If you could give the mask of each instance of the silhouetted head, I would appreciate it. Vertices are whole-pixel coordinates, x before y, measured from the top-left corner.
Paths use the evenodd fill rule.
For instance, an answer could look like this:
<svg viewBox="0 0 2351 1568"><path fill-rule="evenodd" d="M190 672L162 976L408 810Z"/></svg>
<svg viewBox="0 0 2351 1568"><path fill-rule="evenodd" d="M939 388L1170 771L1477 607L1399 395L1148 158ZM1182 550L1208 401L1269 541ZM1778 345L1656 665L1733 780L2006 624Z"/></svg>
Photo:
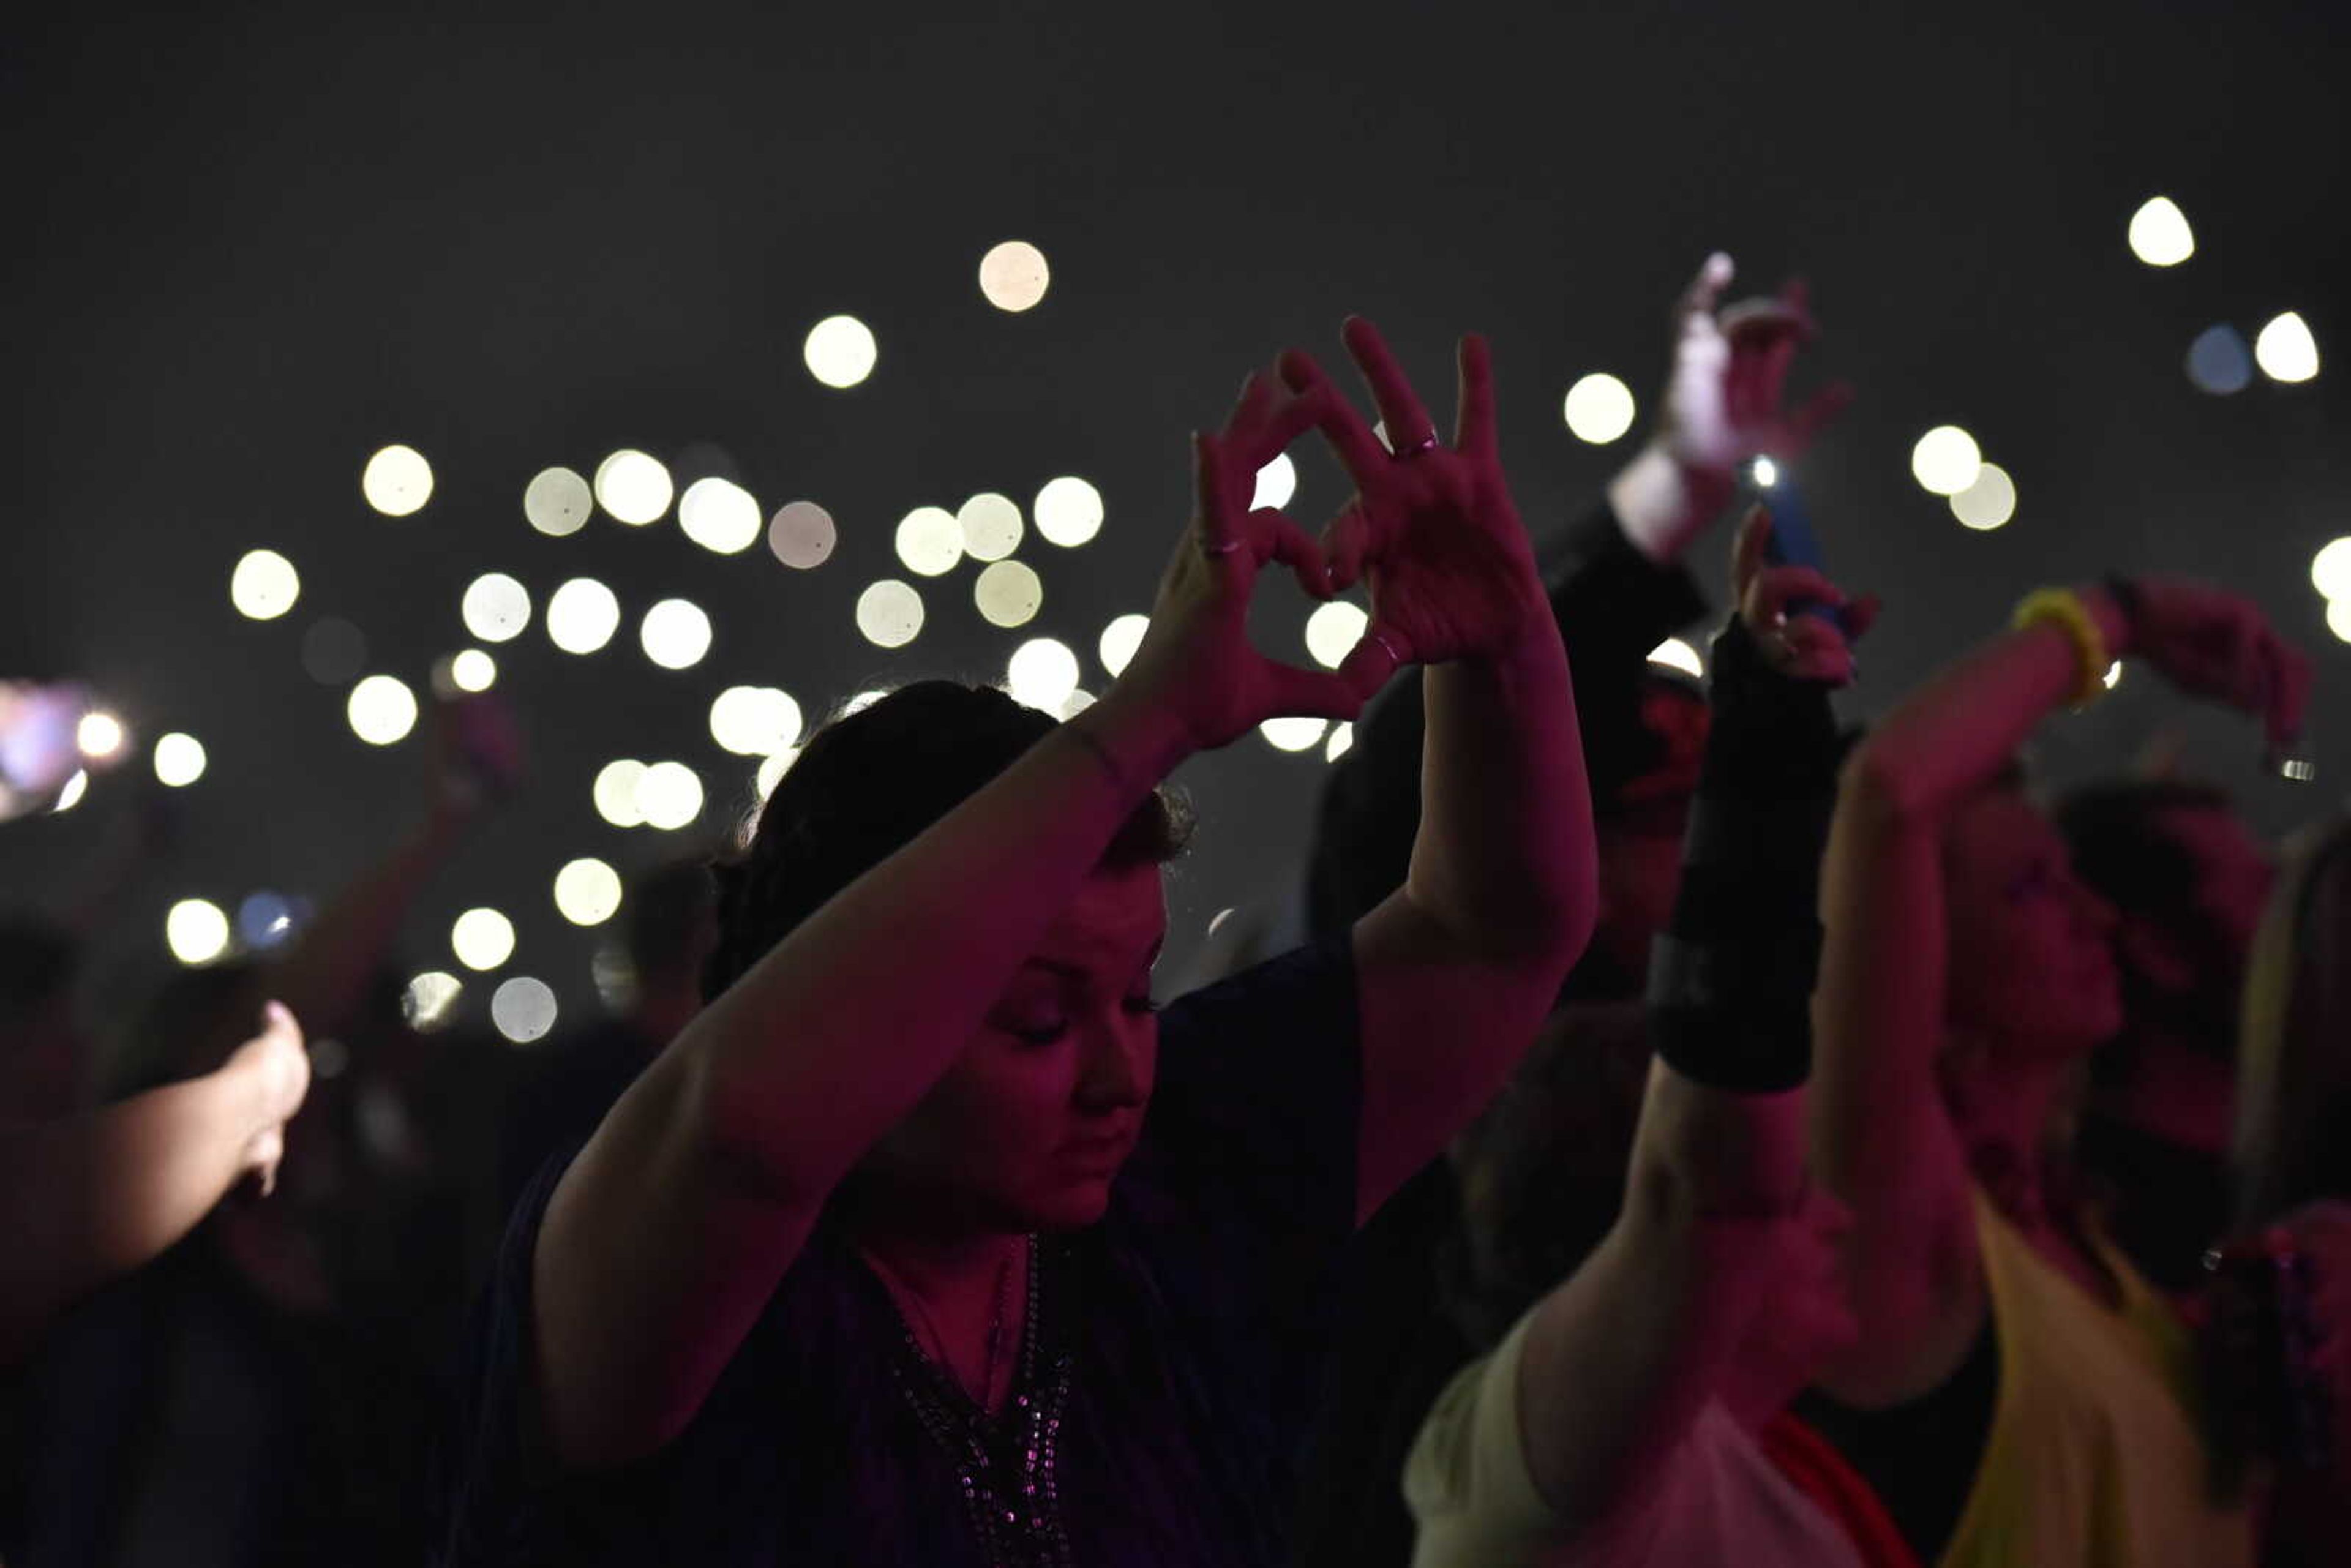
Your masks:
<svg viewBox="0 0 2351 1568"><path fill-rule="evenodd" d="M82 954L79 941L65 928L37 917L21 915L0 919L0 1121L30 1122L48 1120L70 1113L79 1099L86 1056L85 1040L75 1016L73 992Z"/></svg>

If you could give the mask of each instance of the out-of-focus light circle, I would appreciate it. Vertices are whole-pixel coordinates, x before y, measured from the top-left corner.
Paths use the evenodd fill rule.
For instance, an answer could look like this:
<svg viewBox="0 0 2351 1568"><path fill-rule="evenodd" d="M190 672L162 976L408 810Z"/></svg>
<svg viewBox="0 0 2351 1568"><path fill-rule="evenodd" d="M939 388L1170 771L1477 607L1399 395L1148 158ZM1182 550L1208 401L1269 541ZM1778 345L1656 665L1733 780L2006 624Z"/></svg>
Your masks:
<svg viewBox="0 0 2351 1568"><path fill-rule="evenodd" d="M580 578L564 582L549 600L546 612L546 625L550 641L561 651L582 655L598 652L607 644L618 628L622 612L616 597L609 588L594 579Z"/></svg>
<svg viewBox="0 0 2351 1568"><path fill-rule="evenodd" d="M1311 614L1304 628L1304 642L1311 655L1326 668L1336 669L1361 639L1368 624L1367 612L1350 601L1334 600L1318 606Z"/></svg>
<svg viewBox="0 0 2351 1568"><path fill-rule="evenodd" d="M2351 643L2351 599L2335 599L2329 602L2325 619L2330 631L2341 641Z"/></svg>
<svg viewBox="0 0 2351 1568"><path fill-rule="evenodd" d="M2253 379L2254 368L2252 350L2235 327L2219 323L2203 330L2191 343L2186 359L2186 371L2190 382L2200 390L2215 395L2229 395L2243 390Z"/></svg>
<svg viewBox="0 0 2351 1568"><path fill-rule="evenodd" d="M483 650L469 648L459 652L451 658L449 667L451 682L458 691L468 693L477 693L487 690L496 683L497 669L494 657Z"/></svg>
<svg viewBox="0 0 2351 1568"><path fill-rule="evenodd" d="M889 695L888 691L877 689L860 692L852 696L841 707L840 716L844 717L851 716L864 710Z"/></svg>
<svg viewBox="0 0 2351 1568"><path fill-rule="evenodd" d="M1296 468L1290 457L1286 453L1279 454L1258 471L1249 509L1285 507L1295 496L1297 485Z"/></svg>
<svg viewBox="0 0 2351 1568"><path fill-rule="evenodd" d="M758 540L763 524L759 503L747 489L721 476L699 478L687 487L678 504L680 528L690 540L716 554L738 554Z"/></svg>
<svg viewBox="0 0 2351 1568"><path fill-rule="evenodd" d="M1776 485L1778 477L1778 469L1775 461L1768 456L1756 456L1750 465L1750 471L1756 486L1762 488L1769 488Z"/></svg>
<svg viewBox="0 0 2351 1568"><path fill-rule="evenodd" d="M509 575L494 571L476 578L465 590L461 604L462 618L469 632L483 642L498 643L513 639L528 626L531 610L529 595L524 585Z"/></svg>
<svg viewBox="0 0 2351 1568"><path fill-rule="evenodd" d="M1286 752L1301 752L1313 747L1323 739L1329 722L1321 717L1291 716L1269 719L1259 725L1260 735L1273 747Z"/></svg>
<svg viewBox="0 0 2351 1568"><path fill-rule="evenodd" d="M66 781L50 809L53 813L64 812L72 809L81 801L89 788L89 777L87 768L78 768Z"/></svg>
<svg viewBox="0 0 2351 1568"><path fill-rule="evenodd" d="M1081 688L1076 688L1065 698L1057 712L1058 716L1064 721L1072 718L1092 706L1096 700L1094 696Z"/></svg>
<svg viewBox="0 0 2351 1568"><path fill-rule="evenodd" d="M233 607L242 615L254 620L269 620L285 614L299 597L299 577L291 562L283 555L269 549L258 549L246 552L233 570L230 590Z"/></svg>
<svg viewBox="0 0 2351 1568"><path fill-rule="evenodd" d="M295 913L288 900L275 892L256 891L241 902L235 922L238 938L250 948L266 948L279 945L292 933Z"/></svg>
<svg viewBox="0 0 2351 1568"><path fill-rule="evenodd" d="M386 746L398 742L411 732L418 716L418 704L409 685L392 675L379 674L365 677L353 686L347 700L347 718L355 735L371 745Z"/></svg>
<svg viewBox="0 0 2351 1568"><path fill-rule="evenodd" d="M342 685L356 678L368 664L369 647L365 634L355 625L343 618L330 616L322 619L307 628L300 642L299 657L304 672L321 685Z"/></svg>
<svg viewBox="0 0 2351 1568"><path fill-rule="evenodd" d="M452 925L451 940L453 951L462 964L477 971L493 970L510 958L515 947L515 932L511 922L495 908L478 907L463 912Z"/></svg>
<svg viewBox="0 0 2351 1568"><path fill-rule="evenodd" d="M428 502L434 484L430 465L421 453L405 444L393 444L379 450L368 461L361 476L362 493L370 506L382 515L404 517L417 511Z"/></svg>
<svg viewBox="0 0 2351 1568"><path fill-rule="evenodd" d="M2017 501L2017 490L2011 476L1999 465L1987 462L1980 464L1975 483L1949 497L1949 505L1957 520L1970 529L1984 531L2001 528L2013 517Z"/></svg>
<svg viewBox="0 0 2351 1568"><path fill-rule="evenodd" d="M183 787L193 783L204 774L207 759L204 747L194 737L180 732L171 732L158 738L153 747L152 759L156 778L167 787Z"/></svg>
<svg viewBox="0 0 2351 1568"><path fill-rule="evenodd" d="M428 1033L452 1021L454 1010L463 992L463 982L455 976L438 970L423 972L412 978L403 991L402 1007L404 1019L411 1028Z"/></svg>
<svg viewBox="0 0 2351 1568"><path fill-rule="evenodd" d="M1563 400L1562 412L1565 424L1577 438L1590 444L1604 444L1619 439L1632 427L1637 409L1633 393L1624 381L1602 371L1583 376L1571 386Z"/></svg>
<svg viewBox="0 0 2351 1568"><path fill-rule="evenodd" d="M623 758L608 763L598 774L592 787L593 802L600 816L613 827L629 828L643 825L644 819L637 805L637 790L647 768L638 760Z"/></svg>
<svg viewBox="0 0 2351 1568"><path fill-rule="evenodd" d="M102 760L115 756L125 744L126 733L120 720L110 713L95 710L83 714L77 725L76 731L77 746L83 757L95 760Z"/></svg>
<svg viewBox="0 0 2351 1568"><path fill-rule="evenodd" d="M965 552L979 561L995 561L1009 556L1019 543L1025 528L1019 508L1009 497L995 493L982 493L969 497L956 514Z"/></svg>
<svg viewBox="0 0 2351 1568"><path fill-rule="evenodd" d="M1944 425L1928 430L1914 445L1912 463L1914 476L1923 488L1933 494L1951 496L1966 489L1977 480L1982 463L1981 453L1974 438L1959 426Z"/></svg>
<svg viewBox="0 0 2351 1568"><path fill-rule="evenodd" d="M893 540L898 559L909 570L923 576L940 576L953 570L962 558L964 546L962 530L956 516L940 507L925 506L909 512L897 525Z"/></svg>
<svg viewBox="0 0 2351 1568"><path fill-rule="evenodd" d="M1647 656L1648 662L1685 673L1693 677L1702 678L1705 673L1702 658L1695 648L1685 640L1677 637L1667 639L1650 651Z"/></svg>
<svg viewBox="0 0 2351 1568"><path fill-rule="evenodd" d="M2319 371L2319 350L2308 326L2297 313L2289 311L2275 317L2262 329L2255 340L2254 354L2261 370L2272 379L2285 383L2297 383L2312 380Z"/></svg>
<svg viewBox="0 0 2351 1568"><path fill-rule="evenodd" d="M869 377L877 361L877 348L873 334L861 320L848 315L837 315L820 321L809 333L804 344L804 360L810 373L822 384L838 389L852 388Z"/></svg>
<svg viewBox="0 0 2351 1568"><path fill-rule="evenodd" d="M1352 748L1353 738L1352 723L1342 722L1332 726L1325 748L1326 761L1334 763Z"/></svg>
<svg viewBox="0 0 2351 1568"><path fill-rule="evenodd" d="M648 659L664 668L677 670L692 667L706 654L714 634L707 614L689 601L670 598L657 602L646 612L640 627L640 642Z"/></svg>
<svg viewBox="0 0 2351 1568"><path fill-rule="evenodd" d="M828 559L837 543L837 529L831 516L819 504L804 500L789 503L778 510L768 527L768 544L771 553L785 566L802 570L812 570Z"/></svg>
<svg viewBox="0 0 2351 1568"><path fill-rule="evenodd" d="M537 977L519 976L507 978L493 991L490 1009L493 1024L506 1040L518 1045L533 1043L547 1035L553 1027L558 1014L557 998L551 988Z"/></svg>
<svg viewBox="0 0 2351 1568"><path fill-rule="evenodd" d="M990 304L1005 311L1018 313L1032 308L1043 298L1050 282L1050 270L1044 255L1034 246L1022 240L1006 240L990 248L981 259L978 275L980 290Z"/></svg>
<svg viewBox="0 0 2351 1568"><path fill-rule="evenodd" d="M1007 687L1015 700L1026 706L1056 713L1077 687L1081 673L1078 658L1066 645L1051 638L1037 638L1025 643L1014 652L1008 664Z"/></svg>
<svg viewBox="0 0 2351 1568"><path fill-rule="evenodd" d="M616 520L630 526L644 526L655 522L666 512L674 493L674 483L668 468L653 455L635 449L622 449L608 455L599 465L593 480L593 494L598 503Z"/></svg>
<svg viewBox="0 0 2351 1568"><path fill-rule="evenodd" d="M2314 553L2310 569L2311 581L2318 592L2330 601L2351 599L2351 537L2342 537L2330 541Z"/></svg>
<svg viewBox="0 0 2351 1568"><path fill-rule="evenodd" d="M569 467L556 466L541 470L527 486L524 497L526 521L538 532L551 537L563 537L578 532L592 516L594 494L587 479Z"/></svg>
<svg viewBox="0 0 2351 1568"><path fill-rule="evenodd" d="M559 913L572 924L584 926L598 925L609 919L618 909L623 894L621 879L611 866L599 859L585 857L569 862L558 872L553 885L553 897Z"/></svg>
<svg viewBox="0 0 2351 1568"><path fill-rule="evenodd" d="M1065 548L1078 547L1096 538L1104 517L1104 506L1099 491L1086 480L1071 475L1051 479L1040 489L1033 502L1031 514L1038 532L1049 542Z"/></svg>
<svg viewBox="0 0 2351 1568"><path fill-rule="evenodd" d="M869 642L884 648L898 648L913 641L921 630L925 614L920 596L912 586L902 581L885 579L869 585L859 597L854 613L858 629Z"/></svg>
<svg viewBox="0 0 2351 1568"><path fill-rule="evenodd" d="M1121 674L1140 645L1148 629L1149 618L1145 614L1129 613L1114 618L1101 633L1097 647L1098 656L1104 669L1113 677Z"/></svg>
<svg viewBox="0 0 2351 1568"><path fill-rule="evenodd" d="M664 761L647 766L635 789L635 806L647 826L666 831L684 829L701 816L705 795L699 777L693 769L681 762Z"/></svg>
<svg viewBox="0 0 2351 1568"><path fill-rule="evenodd" d="M764 802L799 754L799 747L790 746L761 760L756 771L755 786L759 800Z"/></svg>
<svg viewBox="0 0 2351 1568"><path fill-rule="evenodd" d="M2183 211L2169 198L2159 195L2151 197L2139 207L2129 221L2127 235L2130 248L2138 259L2152 267L2171 267L2189 258L2195 251L2193 233Z"/></svg>
<svg viewBox="0 0 2351 1568"><path fill-rule="evenodd" d="M1001 560L991 563L978 574L974 585L975 601L981 616L993 625L1005 628L1019 627L1032 620L1041 606L1044 590L1037 572L1019 560Z"/></svg>
<svg viewBox="0 0 2351 1568"><path fill-rule="evenodd" d="M797 743L804 719L798 702L780 688L738 685L725 690L712 702L708 725L715 742L726 750L743 756L769 756Z"/></svg>
<svg viewBox="0 0 2351 1568"><path fill-rule="evenodd" d="M201 897L177 901L168 912L165 925L166 943L174 957L183 965L197 966L211 962L226 951L230 937L230 924L225 912L216 904Z"/></svg>

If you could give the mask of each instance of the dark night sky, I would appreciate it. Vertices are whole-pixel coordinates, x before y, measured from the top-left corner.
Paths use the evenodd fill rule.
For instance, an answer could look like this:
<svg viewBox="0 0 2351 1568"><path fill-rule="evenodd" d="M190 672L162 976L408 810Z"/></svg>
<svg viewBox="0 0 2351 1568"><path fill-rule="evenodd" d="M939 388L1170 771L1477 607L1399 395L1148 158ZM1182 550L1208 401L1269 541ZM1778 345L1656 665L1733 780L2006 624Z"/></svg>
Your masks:
<svg viewBox="0 0 2351 1568"><path fill-rule="evenodd" d="M1143 608L1185 504L1184 432L1219 418L1244 368L1298 340L1332 356L1343 311L1372 314L1437 391L1458 329L1493 336L1519 500L1538 530L1566 518L1630 451L1580 445L1560 427L1559 395L1584 370L1612 369L1647 395L1663 364L1665 309L1707 248L1731 249L1750 284L1804 271L1828 329L1813 372L1850 377L1863 400L1807 467L1813 511L1843 579L1889 601L1855 711L1865 714L2000 616L2026 586L2126 566L2205 572L2261 595L2320 656L2315 792L2255 779L2248 728L2204 716L2182 732L2265 825L2281 826L2351 777L2351 654L2328 636L2304 572L2313 549L2351 526L2342 368L2346 11L2310 5L2029 7L2002 1L1932 17L1891 6L981 7L935 21L849 7L575 6L545 25L495 25L425 5L374 19L292 5L7 26L0 122L13 229L1 349L18 392L0 459L9 584L0 672L89 678L141 729L195 732L212 763L125 905L112 967L152 969L172 898L332 889L417 810L421 747L365 747L297 659L302 629L332 613L366 632L371 667L411 678L461 644L460 589L495 567L545 592L581 572L611 581L631 615L607 652L577 660L532 631L497 652L535 754L528 794L433 886L411 934L416 967L445 965L448 917L486 901L516 915L525 970L585 1008L589 946L550 907L549 878L574 854L640 865L679 843L596 820L588 782L610 757L682 758L736 804L748 773L706 736L709 697L739 680L784 685L811 711L876 681L946 669L990 677L1022 636L1055 634L1085 656L1112 614ZM1060 472L1090 476L1110 504L1103 536L1078 552L1024 543L1047 588L1034 628L995 632L970 607L970 567L927 588L928 628L895 655L860 642L850 612L906 509L996 488L1022 498ZM841 520L841 549L813 575L695 549L672 526L540 538L518 506L530 475L634 444L675 461L698 443L721 452L766 506L812 497ZM1249 740L1186 771L1206 821L1174 904L1179 967L1214 910L1284 888L1323 764ZM2198 330L2300 309L2331 359L2316 382L2207 397L2179 369ZM11 900L60 901L142 785L143 764L105 778L76 813L0 827ZM1967 535L1907 475L1910 442L1945 421L1967 425L2020 483L2019 519L1997 535ZM2181 710L2140 679L2094 716L2053 726L2043 756L2060 779L2122 757ZM711 610L718 641L695 671L655 671L634 648L634 613L674 592ZM875 328L881 367L851 392L819 387L799 361L808 326L844 310ZM1039 309L1000 314L974 287L978 255L1010 235L1042 246L1056 281ZM230 566L261 543L294 558L306 585L294 615L252 624L228 608ZM401 521L362 505L360 465L396 440L434 463L434 501ZM2201 248L2185 267L2150 271L2122 243L2127 214L2158 190L2188 210ZM1306 460L1298 511L1316 521L1343 496L1320 455ZM1268 645L1295 650L1295 596L1269 610Z"/></svg>

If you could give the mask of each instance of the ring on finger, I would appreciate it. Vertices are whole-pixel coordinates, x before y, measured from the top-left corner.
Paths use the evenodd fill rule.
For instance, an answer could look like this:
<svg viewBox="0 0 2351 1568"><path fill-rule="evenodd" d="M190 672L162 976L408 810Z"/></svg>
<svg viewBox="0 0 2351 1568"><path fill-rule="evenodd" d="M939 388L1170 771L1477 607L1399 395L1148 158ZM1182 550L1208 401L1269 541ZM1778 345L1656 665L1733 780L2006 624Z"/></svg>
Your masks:
<svg viewBox="0 0 2351 1568"><path fill-rule="evenodd" d="M1439 438L1433 427L1417 439L1402 444L1395 449L1395 457L1400 461L1415 458L1437 447L1439 444Z"/></svg>
<svg viewBox="0 0 2351 1568"><path fill-rule="evenodd" d="M1383 632L1376 629L1366 631L1365 637L1380 647L1389 657L1394 667L1401 669L1406 662Z"/></svg>

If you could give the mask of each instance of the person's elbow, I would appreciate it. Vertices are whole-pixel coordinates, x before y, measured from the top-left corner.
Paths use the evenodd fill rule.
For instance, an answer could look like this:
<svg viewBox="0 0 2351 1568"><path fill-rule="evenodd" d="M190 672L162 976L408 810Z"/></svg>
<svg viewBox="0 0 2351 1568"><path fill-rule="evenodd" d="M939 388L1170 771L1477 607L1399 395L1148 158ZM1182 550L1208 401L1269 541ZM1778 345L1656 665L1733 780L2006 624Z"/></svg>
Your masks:
<svg viewBox="0 0 2351 1568"><path fill-rule="evenodd" d="M1865 826L1892 830L1916 826L1929 820L1937 808L1937 794L1928 769L1921 762L1875 737L1855 747L1840 768L1837 809L1841 816Z"/></svg>

